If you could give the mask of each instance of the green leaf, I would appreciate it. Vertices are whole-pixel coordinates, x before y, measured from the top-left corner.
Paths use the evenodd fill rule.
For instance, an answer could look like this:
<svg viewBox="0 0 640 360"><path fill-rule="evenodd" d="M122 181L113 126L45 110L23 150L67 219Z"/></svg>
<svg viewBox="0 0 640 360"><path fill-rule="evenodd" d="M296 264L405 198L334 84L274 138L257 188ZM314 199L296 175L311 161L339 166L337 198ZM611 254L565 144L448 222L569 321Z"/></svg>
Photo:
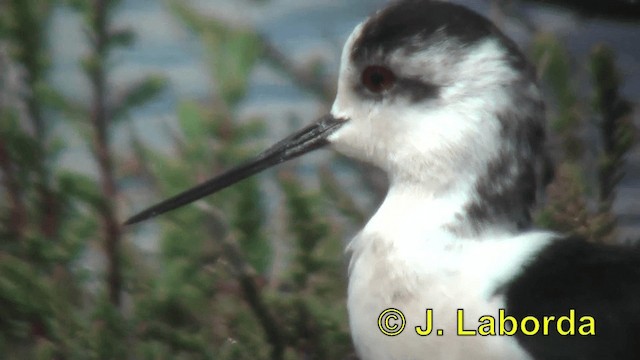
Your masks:
<svg viewBox="0 0 640 360"><path fill-rule="evenodd" d="M234 106L244 97L249 77L254 66L262 49L262 44L258 37L253 33L245 31L230 31L223 36L221 42L219 36L208 32L204 38L211 57L211 68L220 89L221 95L227 104Z"/></svg>
<svg viewBox="0 0 640 360"><path fill-rule="evenodd" d="M203 17L194 10L180 2L171 1L173 11L189 26L203 38L210 60L210 70L220 90L221 96L227 104L233 107L240 101L245 94L249 75L261 53L264 45L257 33L253 31L232 26L212 17Z"/></svg>
<svg viewBox="0 0 640 360"><path fill-rule="evenodd" d="M42 322L52 312L50 291L44 277L39 275L37 271L28 262L13 256L3 254L0 263L0 333L14 337L25 338L30 334L24 333L25 327L32 321L37 319Z"/></svg>
<svg viewBox="0 0 640 360"><path fill-rule="evenodd" d="M192 142L196 143L201 141L202 137L206 134L206 127L201 112L200 106L196 103L192 101L182 101L178 108L178 119L182 130L186 138L187 143Z"/></svg>
<svg viewBox="0 0 640 360"><path fill-rule="evenodd" d="M110 33L109 38L110 45L114 47L117 46L126 47L132 45L135 40L135 36L133 32L129 29L121 29L119 30L115 30Z"/></svg>
<svg viewBox="0 0 640 360"><path fill-rule="evenodd" d="M541 71L541 76L544 81L549 84L559 107L561 111L568 112L575 107L577 101L577 97L573 80L573 70L574 66L571 62L569 54L564 46L554 35L545 34L537 37L534 44L534 57ZM563 128L569 128L579 120L574 116L567 116L562 119L569 122L560 126Z"/></svg>
<svg viewBox="0 0 640 360"><path fill-rule="evenodd" d="M64 119L82 120L88 118L88 112L83 106L83 105L63 96L62 94L52 87L46 84L40 84L35 89L38 99L42 101L45 104L59 111L64 115Z"/></svg>
<svg viewBox="0 0 640 360"><path fill-rule="evenodd" d="M174 14L176 14L192 31L200 33L205 30L208 26L212 26L205 19L205 18L189 7L185 2L176 0L171 0L169 3Z"/></svg>
<svg viewBox="0 0 640 360"><path fill-rule="evenodd" d="M77 199L93 208L95 210L101 210L104 205L104 199L97 183L94 179L86 175L69 171L63 171L59 176L60 190L63 196L70 196Z"/></svg>
<svg viewBox="0 0 640 360"><path fill-rule="evenodd" d="M64 2L69 6L75 10L82 13L89 11L91 4L89 1L85 0L65 0Z"/></svg>
<svg viewBox="0 0 640 360"><path fill-rule="evenodd" d="M128 322L121 313L117 307L107 301L106 296L102 296L93 315L93 323L91 329L91 346L100 359L125 359L128 352L126 337L128 332Z"/></svg>
<svg viewBox="0 0 640 360"><path fill-rule="evenodd" d="M115 105L113 111L113 118L117 120L123 118L129 110L135 107L140 106L158 96L166 87L166 81L164 77L158 76L150 76L132 85L127 89L124 92L120 99Z"/></svg>
<svg viewBox="0 0 640 360"><path fill-rule="evenodd" d="M8 146L8 150L13 161L23 168L32 169L38 166L43 155L42 146L32 137L18 128L15 128L4 136Z"/></svg>
<svg viewBox="0 0 640 360"><path fill-rule="evenodd" d="M238 241L241 248L248 261L259 273L265 274L272 260L272 251L271 246L262 229L264 221L267 216L262 205L261 196L257 178L251 178L235 185L238 196L235 206L236 206L232 222L233 227L238 230L239 237Z"/></svg>
<svg viewBox="0 0 640 360"><path fill-rule="evenodd" d="M85 57L81 60L81 66L84 71L86 76L90 79L94 76L99 69L103 62L97 55L93 54Z"/></svg>
<svg viewBox="0 0 640 360"><path fill-rule="evenodd" d="M329 235L329 225L319 208L321 201L318 193L308 193L303 187L300 180L292 173L286 173L279 177L279 184L283 190L288 211L288 231L294 236L296 243L296 259L294 277L298 290L304 289L307 285L307 280L312 273L316 272L320 265L319 259L315 254L316 246Z"/></svg>

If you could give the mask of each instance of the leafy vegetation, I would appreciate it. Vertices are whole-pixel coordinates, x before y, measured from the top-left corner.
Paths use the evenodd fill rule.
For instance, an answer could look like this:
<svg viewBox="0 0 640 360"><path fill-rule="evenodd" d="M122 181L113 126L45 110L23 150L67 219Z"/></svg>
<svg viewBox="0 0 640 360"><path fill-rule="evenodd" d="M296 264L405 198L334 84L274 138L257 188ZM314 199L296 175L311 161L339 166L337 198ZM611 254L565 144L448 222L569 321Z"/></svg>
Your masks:
<svg viewBox="0 0 640 360"><path fill-rule="evenodd" d="M113 26L121 1L115 0L12 0L0 2L0 308L0 354L7 359L342 359L354 358L346 322L344 241L368 216L326 163L318 167L319 188L310 187L293 164L244 181L217 195L162 217L152 224L124 230L120 220L133 211L136 188L123 191L125 182L152 192L158 200L182 190L260 150L266 127L261 118L243 118L238 110L246 96L251 72L260 60L282 73L301 89L327 103L333 99L333 85L320 66L298 67L253 29L235 26L217 18L202 16L182 1L168 2L168 7L201 41L211 83L216 87L207 100L182 99L176 110L179 126L172 134L172 156L153 152L133 131L130 154L125 159L114 151L111 135L117 127L126 127L135 109L155 99L169 86L162 76L147 76L125 84L113 84L114 50L134 44L136 34ZM596 46L588 61L571 59L560 40L545 34L536 40L532 53L551 98L550 121L553 141L559 148L557 178L549 187L548 202L538 215L540 224L563 231L616 242L616 219L612 211L616 187L623 173L625 155L634 142L630 103L620 96L621 77L615 68L615 55L604 46ZM53 10L71 6L83 20L88 53L77 63L91 87L87 103L66 97L50 83L51 53L46 40ZM57 166L59 157L68 147L57 126L81 136L93 156L97 173L94 177ZM385 192L370 167L339 158L356 169L364 195L378 200ZM592 76L591 97L582 96L573 81L576 62ZM145 236L157 238L156 251L151 255L127 240ZM578 135L585 128L596 130L602 140L596 148ZM272 183L277 195L265 193L263 183ZM585 154L596 152L597 161L590 161Z"/></svg>

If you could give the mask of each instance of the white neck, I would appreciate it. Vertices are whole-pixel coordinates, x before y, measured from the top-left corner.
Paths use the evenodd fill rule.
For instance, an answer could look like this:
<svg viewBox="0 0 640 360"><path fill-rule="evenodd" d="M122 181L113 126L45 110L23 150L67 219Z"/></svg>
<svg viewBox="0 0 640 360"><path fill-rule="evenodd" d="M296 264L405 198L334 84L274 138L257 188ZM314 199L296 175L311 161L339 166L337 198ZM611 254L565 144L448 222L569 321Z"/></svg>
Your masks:
<svg viewBox="0 0 640 360"><path fill-rule="evenodd" d="M456 215L461 213L465 204L469 201L468 186L461 186L441 192L428 190L419 185L402 183L392 185L383 203L365 227L364 231L386 234L389 230L398 235L393 237L411 238L418 236L423 239L425 235L448 232L447 226L456 222Z"/></svg>
<svg viewBox="0 0 640 360"><path fill-rule="evenodd" d="M443 191L435 192L418 183L402 182L392 182L388 194L380 207L366 225L359 236L349 245L349 250L352 254L352 265L363 251L373 251L381 255L387 254L408 264L420 264L426 261L441 262L440 255L454 248L460 248L482 243L489 239L493 241L515 237L517 231L514 227L500 223L490 224L479 232L470 230L470 221L467 217L467 206L474 197L475 191L475 178L467 181L460 181Z"/></svg>
<svg viewBox="0 0 640 360"><path fill-rule="evenodd" d="M448 184L434 186L404 179L392 178L389 190L383 202L378 210L370 220L363 231L367 232L384 233L391 231L395 234L404 234L401 236L411 238L416 236L422 239L428 236L449 236L467 240L471 237L495 236L501 234L513 233L514 228L508 224L490 224L480 232L475 232L470 228L473 220L468 218L468 206L478 198L476 184L480 175L472 176L451 178Z"/></svg>

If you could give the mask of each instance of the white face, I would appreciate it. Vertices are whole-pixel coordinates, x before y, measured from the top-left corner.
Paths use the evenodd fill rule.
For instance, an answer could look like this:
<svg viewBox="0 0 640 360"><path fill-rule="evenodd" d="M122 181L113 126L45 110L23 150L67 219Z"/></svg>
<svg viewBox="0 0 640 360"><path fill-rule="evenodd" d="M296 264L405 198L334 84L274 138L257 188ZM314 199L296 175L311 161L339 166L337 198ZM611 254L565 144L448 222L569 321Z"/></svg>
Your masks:
<svg viewBox="0 0 640 360"><path fill-rule="evenodd" d="M418 51L407 52L401 48L386 56L384 64L376 63L376 56L368 63L354 64L350 56L352 47L360 35L363 27L362 23L352 33L343 50L337 95L331 112L334 117L348 119L346 124L328 138L337 149L348 155L377 165L388 173L392 181L405 181L429 183L434 186L450 184L453 178L467 177L472 178L487 166L487 162L501 150L500 123L496 117L513 103L510 88L520 75L506 63L505 51L497 40L490 38L466 47L435 33ZM362 72L368 65L383 65L391 70L397 78L414 79L437 86L440 90L431 98L413 99L406 93L383 93L381 97L369 96L357 88L362 80ZM530 95L538 97L537 88L532 83L528 91L537 93Z"/></svg>

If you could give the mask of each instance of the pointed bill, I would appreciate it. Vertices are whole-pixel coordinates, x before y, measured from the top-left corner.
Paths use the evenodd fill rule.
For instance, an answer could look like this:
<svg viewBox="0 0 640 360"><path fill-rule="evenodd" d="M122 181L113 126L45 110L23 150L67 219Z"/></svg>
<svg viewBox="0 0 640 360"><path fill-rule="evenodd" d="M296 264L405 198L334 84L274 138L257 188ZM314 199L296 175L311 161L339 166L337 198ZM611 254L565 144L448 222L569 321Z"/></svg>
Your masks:
<svg viewBox="0 0 640 360"><path fill-rule="evenodd" d="M337 119L330 115L325 115L310 125L296 132L277 143L248 162L231 169L216 177L159 203L126 220L125 225L131 225L183 206L227 187L268 168L322 147L328 144L327 137L344 123L344 119Z"/></svg>

